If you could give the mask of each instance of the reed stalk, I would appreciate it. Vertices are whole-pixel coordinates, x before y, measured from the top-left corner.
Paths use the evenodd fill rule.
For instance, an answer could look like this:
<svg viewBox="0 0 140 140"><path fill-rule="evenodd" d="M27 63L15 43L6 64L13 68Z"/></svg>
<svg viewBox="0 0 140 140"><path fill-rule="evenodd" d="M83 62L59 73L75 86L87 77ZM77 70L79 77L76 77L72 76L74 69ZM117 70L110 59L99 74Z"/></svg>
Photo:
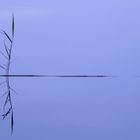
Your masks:
<svg viewBox="0 0 140 140"><path fill-rule="evenodd" d="M5 36L6 40L10 42L10 44L11 45L7 46L5 40L4 41L5 53L0 52L4 55L7 60L7 64L3 66L0 66L1 68L5 69L5 75L7 75L5 78L6 78L5 84L6 82L7 91L5 93L5 97L6 95L5 101L3 107L4 114L2 115L4 120L9 114L11 117L11 134L13 133L14 123L14 114L12 100L11 91L12 93L12 88L10 87L10 83L8 75L9 75L10 75L10 67L12 55L12 51L14 38L14 25L15 27L14 23L15 25L14 20L14 15L12 15L12 34L11 38L10 35L5 31L3 29L1 33Z"/></svg>

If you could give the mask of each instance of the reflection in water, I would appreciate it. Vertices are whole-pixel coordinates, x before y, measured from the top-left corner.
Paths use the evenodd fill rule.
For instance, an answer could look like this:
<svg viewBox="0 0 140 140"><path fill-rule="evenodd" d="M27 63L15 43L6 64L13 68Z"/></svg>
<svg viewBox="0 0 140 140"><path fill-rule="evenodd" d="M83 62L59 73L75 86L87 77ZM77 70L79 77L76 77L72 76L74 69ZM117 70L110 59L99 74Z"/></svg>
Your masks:
<svg viewBox="0 0 140 140"><path fill-rule="evenodd" d="M3 95L4 98L5 96L5 101L3 107L4 114L2 115L4 120L9 114L11 118L11 133L13 133L14 119L14 114L12 100L12 93L16 93L16 91L10 86L10 82L9 77L16 77L18 78L23 77L28 78L28 77L32 78L39 77L49 77L64 78L87 78L85 77L89 78L87 77L92 78L102 78L109 77L113 77L115 76L99 75L0 75L0 77L5 77L6 79L7 80L1 83L2 84L6 84L6 88L7 90Z"/></svg>
<svg viewBox="0 0 140 140"><path fill-rule="evenodd" d="M9 114L11 117L11 132L13 133L14 120L14 116L12 115L14 115L12 102L12 98L11 93L16 91L13 90L15 89L12 89L10 86L9 77L6 77L6 85L7 91L5 93L5 97L6 95L5 100L3 107L4 114L2 115L4 120Z"/></svg>

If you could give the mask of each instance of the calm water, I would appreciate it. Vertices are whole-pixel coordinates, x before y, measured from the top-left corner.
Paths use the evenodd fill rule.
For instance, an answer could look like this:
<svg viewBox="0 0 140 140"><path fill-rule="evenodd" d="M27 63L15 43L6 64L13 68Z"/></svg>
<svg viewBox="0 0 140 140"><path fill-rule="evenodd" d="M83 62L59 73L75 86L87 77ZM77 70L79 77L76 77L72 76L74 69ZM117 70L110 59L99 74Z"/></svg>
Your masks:
<svg viewBox="0 0 140 140"><path fill-rule="evenodd" d="M0 129L1 129L3 139L12 140L18 139L22 140L26 139L28 140L32 138L35 140L43 139L41 140L54 140L59 139L64 140L66 139L71 140L71 139L75 140L79 139L84 140L88 139L89 140L97 139L98 140L106 139L111 140L123 140L125 139L130 140L134 139L137 140L140 136L139 132L140 126L140 111L139 107L140 105L140 97L139 78L119 78L114 78L33 78L15 78L11 79L12 86L17 90L18 94L13 96L15 115L15 124L14 133L12 137L10 135L10 125L9 120L1 121Z"/></svg>

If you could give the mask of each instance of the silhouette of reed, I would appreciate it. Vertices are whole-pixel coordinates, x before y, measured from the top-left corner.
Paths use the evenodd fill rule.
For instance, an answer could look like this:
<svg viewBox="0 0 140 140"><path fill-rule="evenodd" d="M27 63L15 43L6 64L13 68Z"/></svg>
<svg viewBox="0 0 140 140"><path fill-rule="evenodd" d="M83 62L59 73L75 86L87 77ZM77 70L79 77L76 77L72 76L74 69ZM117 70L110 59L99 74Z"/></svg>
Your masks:
<svg viewBox="0 0 140 140"><path fill-rule="evenodd" d="M3 121L9 114L11 118L11 134L13 133L14 121L14 113L13 109L12 98L11 93L15 91L10 87L10 83L9 78L8 76L5 76L5 81L0 84L4 84L4 83L6 84L6 88L7 90L3 95L3 97L5 97L4 105L3 106L3 110L4 112L2 116L3 117ZM0 65L0 69L1 68L5 70L5 75L9 75L10 69L12 51L14 38L14 15L12 15L12 34L11 38L10 36L6 31L2 30L1 33L5 36L6 40L10 42L10 45L9 46L7 45L5 39L4 42L5 53L1 52L0 52L6 59L6 64L2 65Z"/></svg>
<svg viewBox="0 0 140 140"><path fill-rule="evenodd" d="M16 92L13 88L11 88L10 84L9 77L22 78L28 78L43 77L50 78L48 77L60 78L101 78L110 77L114 77L116 76L99 75L35 75L31 74L15 75L10 74L10 67L12 55L13 44L14 40L14 32L15 28L14 15L12 15L12 35L10 36L6 31L2 30L1 33L4 35L5 39L3 43L4 43L4 48L5 52L0 51L1 55L3 55L6 60L6 64L2 65L0 65L0 68L4 70L5 72L5 74L1 75L0 76L5 78L5 81L1 83L0 84L1 85L5 84L6 86L7 91L1 96L6 98L4 98L3 112L4 112L2 116L3 117L3 121L7 116L10 116L11 120L11 134L13 134L14 122L14 113L12 101L12 94L13 92L17 93ZM9 45L7 45L6 41L7 41L11 44Z"/></svg>

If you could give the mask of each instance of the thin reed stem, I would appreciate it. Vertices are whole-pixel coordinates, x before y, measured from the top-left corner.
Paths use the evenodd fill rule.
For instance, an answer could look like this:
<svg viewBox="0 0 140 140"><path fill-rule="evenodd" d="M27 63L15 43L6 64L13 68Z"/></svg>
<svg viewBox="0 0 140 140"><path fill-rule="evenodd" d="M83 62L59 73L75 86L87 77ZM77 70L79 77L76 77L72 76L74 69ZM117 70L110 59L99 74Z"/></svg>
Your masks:
<svg viewBox="0 0 140 140"><path fill-rule="evenodd" d="M6 84L7 90L6 95L5 102L3 106L4 112L6 112L2 115L3 117L4 120L9 114L11 117L11 134L13 133L14 121L14 114L12 100L11 91L12 93L10 86L10 84L9 77L5 77L6 79ZM7 65L6 63L5 67L1 67L3 66L0 67L5 69L5 73L6 75L10 75L10 67L12 55L12 51L14 38L14 16L12 16L12 37L10 37L6 31L2 30L2 32L6 38L10 43L10 44L9 48L6 44L5 39L4 41L4 45L6 53L7 54L5 54L1 52L1 54L3 54L7 59Z"/></svg>

